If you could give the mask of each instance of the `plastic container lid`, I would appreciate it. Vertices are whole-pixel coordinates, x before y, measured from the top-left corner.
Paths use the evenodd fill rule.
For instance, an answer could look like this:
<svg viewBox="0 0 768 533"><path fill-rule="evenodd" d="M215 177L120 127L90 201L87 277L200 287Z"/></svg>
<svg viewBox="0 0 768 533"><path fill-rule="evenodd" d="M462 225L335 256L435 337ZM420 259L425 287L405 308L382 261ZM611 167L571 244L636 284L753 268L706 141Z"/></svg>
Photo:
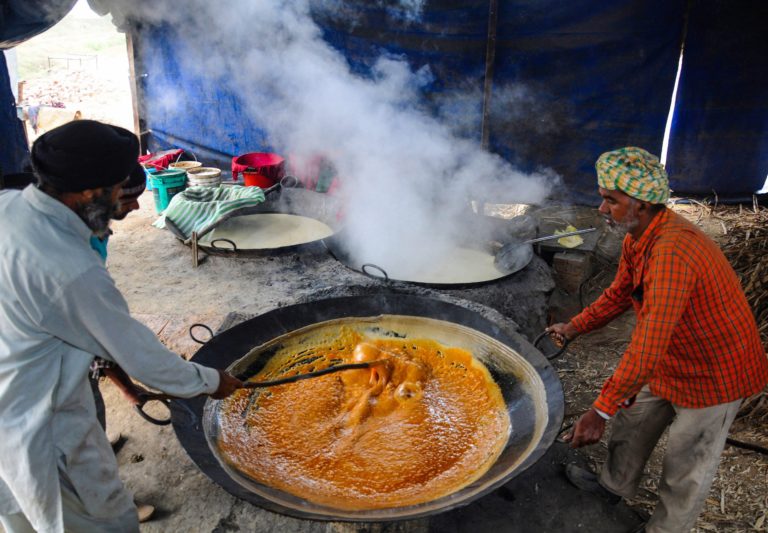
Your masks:
<svg viewBox="0 0 768 533"><path fill-rule="evenodd" d="M212 167L198 167L187 170L188 178L191 180L204 179L215 178L220 177L221 173L220 169Z"/></svg>
<svg viewBox="0 0 768 533"><path fill-rule="evenodd" d="M202 167L202 163L198 161L179 161L169 164L169 169L182 169L187 170L189 169Z"/></svg>

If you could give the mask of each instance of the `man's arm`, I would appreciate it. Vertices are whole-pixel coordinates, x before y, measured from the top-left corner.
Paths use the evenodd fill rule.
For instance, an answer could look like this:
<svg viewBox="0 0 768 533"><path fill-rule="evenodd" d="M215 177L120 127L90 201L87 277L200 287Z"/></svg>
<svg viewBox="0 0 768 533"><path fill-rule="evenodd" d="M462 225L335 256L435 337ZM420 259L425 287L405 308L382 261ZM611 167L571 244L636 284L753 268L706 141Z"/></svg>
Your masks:
<svg viewBox="0 0 768 533"><path fill-rule="evenodd" d="M186 361L163 346L151 330L130 316L126 302L105 269L101 267L94 267L61 289L51 302L51 306L43 319L42 327L64 341L86 352L117 363L130 376L151 387L176 396L189 397L201 394L228 394L234 391L239 382L233 378L222 380L218 370Z"/></svg>
<svg viewBox="0 0 768 533"><path fill-rule="evenodd" d="M631 404L634 397L651 378L658 360L666 354L672 333L689 303L691 292L696 282L696 274L685 258L681 257L673 250L662 250L650 258L644 278L644 302L630 344L614 374L605 383L601 393L590 410L580 417L564 440L570 441L573 448L593 444L599 441L605 429L605 419L615 414L621 406Z"/></svg>
<svg viewBox="0 0 768 533"><path fill-rule="evenodd" d="M571 320L569 324L579 335L603 327L631 307L631 294L633 286L632 272L626 258L627 254L628 241L625 241L625 250L622 254L615 278L609 287L603 292L599 298Z"/></svg>
<svg viewBox="0 0 768 533"><path fill-rule="evenodd" d="M141 404L140 394L148 391L134 383L121 367L117 365L113 365L104 368L103 372L106 377L116 385L123 394L133 405L137 405Z"/></svg>
<svg viewBox="0 0 768 533"><path fill-rule="evenodd" d="M628 263L623 252L616 275L612 283L601 295L598 299L567 323L557 323L548 327L546 331L553 333L560 337L571 340L582 334L602 327L624 312L631 306L632 276ZM629 245L625 242L625 247Z"/></svg>
<svg viewBox="0 0 768 533"><path fill-rule="evenodd" d="M114 364L103 369L104 375L113 382L128 400L134 405L141 405L142 401L141 394L149 392L142 387L133 382L123 369L117 365ZM239 388L241 388L242 383L228 373L219 370L220 383L216 391L210 395L216 399L223 399Z"/></svg>

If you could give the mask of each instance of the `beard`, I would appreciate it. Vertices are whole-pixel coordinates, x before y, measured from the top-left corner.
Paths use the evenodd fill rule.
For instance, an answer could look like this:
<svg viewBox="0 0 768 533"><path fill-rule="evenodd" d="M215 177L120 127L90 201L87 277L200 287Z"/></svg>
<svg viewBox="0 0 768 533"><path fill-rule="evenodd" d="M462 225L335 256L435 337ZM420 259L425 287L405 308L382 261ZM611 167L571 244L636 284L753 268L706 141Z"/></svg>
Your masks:
<svg viewBox="0 0 768 533"><path fill-rule="evenodd" d="M639 223L636 212L636 207L625 215L623 222L618 222L609 216L605 217L606 222L611 230L621 236L625 235L635 229Z"/></svg>
<svg viewBox="0 0 768 533"><path fill-rule="evenodd" d="M639 221L635 216L629 217L628 215L623 222L619 223L613 221L615 231L622 235L629 233L633 230L638 226Z"/></svg>
<svg viewBox="0 0 768 533"><path fill-rule="evenodd" d="M112 195L113 187L103 188L102 194L95 198L89 203L79 206L75 211L76 213L98 238L102 238L107 234L109 227L109 223L112 217L120 205L112 202Z"/></svg>
<svg viewBox="0 0 768 533"><path fill-rule="evenodd" d="M128 211L124 212L120 210L120 207L122 207L118 201L118 205L112 217L113 220L121 221L121 220L125 219L128 214Z"/></svg>

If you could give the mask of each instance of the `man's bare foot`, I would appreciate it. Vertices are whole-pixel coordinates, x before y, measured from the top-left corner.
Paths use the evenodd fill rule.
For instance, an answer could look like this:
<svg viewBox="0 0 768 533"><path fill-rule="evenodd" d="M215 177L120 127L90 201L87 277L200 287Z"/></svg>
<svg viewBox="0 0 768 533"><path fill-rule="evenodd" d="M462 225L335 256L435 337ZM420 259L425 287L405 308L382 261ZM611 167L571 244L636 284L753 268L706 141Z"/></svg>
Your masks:
<svg viewBox="0 0 768 533"><path fill-rule="evenodd" d="M114 450L120 444L123 439L122 434L119 432L115 432L117 433L107 435L108 437L109 442L113 449Z"/></svg>
<svg viewBox="0 0 768 533"><path fill-rule="evenodd" d="M155 510L154 506L146 504L137 504L138 519L141 524L150 520L154 514Z"/></svg>

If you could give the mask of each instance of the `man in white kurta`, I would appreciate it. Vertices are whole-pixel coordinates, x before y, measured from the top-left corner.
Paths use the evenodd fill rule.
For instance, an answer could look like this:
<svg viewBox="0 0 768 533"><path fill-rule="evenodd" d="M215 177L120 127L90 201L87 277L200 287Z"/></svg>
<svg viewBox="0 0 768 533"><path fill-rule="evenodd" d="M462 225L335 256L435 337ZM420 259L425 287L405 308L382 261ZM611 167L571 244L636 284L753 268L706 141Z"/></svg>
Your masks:
<svg viewBox="0 0 768 533"><path fill-rule="evenodd" d="M115 362L134 378L151 387L182 397L219 392L231 377L209 368L189 362L165 348L149 329L131 317L125 301L98 255L88 245L93 231L73 210L32 184L22 191L0 191L0 388L0 519L7 530L22 531L31 527L38 531L139 531L133 499L118 477L116 460L106 436L96 418L94 400L88 382L88 368L95 356Z"/></svg>

